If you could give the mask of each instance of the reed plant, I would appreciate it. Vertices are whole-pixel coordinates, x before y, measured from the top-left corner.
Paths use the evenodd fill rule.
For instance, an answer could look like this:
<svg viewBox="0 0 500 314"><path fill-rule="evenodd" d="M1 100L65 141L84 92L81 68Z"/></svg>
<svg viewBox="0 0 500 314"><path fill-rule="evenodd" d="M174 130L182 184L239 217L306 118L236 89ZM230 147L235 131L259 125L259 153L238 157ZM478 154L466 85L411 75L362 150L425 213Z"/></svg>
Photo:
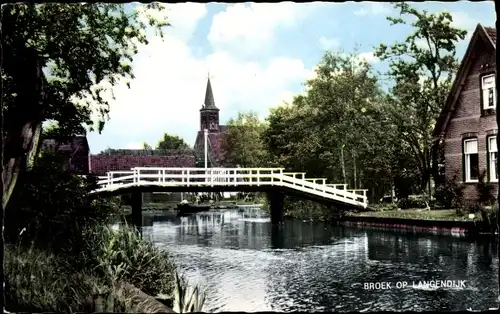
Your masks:
<svg viewBox="0 0 500 314"><path fill-rule="evenodd" d="M86 268L91 269L111 283L122 282L127 282L138 288L148 294L154 296L160 294L173 295L174 279L174 275L176 268L169 253L159 248L149 241L144 240L134 227L124 223L118 229L114 229L110 226L98 225L88 230L85 235L86 241L85 249L80 257L85 263Z"/></svg>
<svg viewBox="0 0 500 314"><path fill-rule="evenodd" d="M178 313L182 313L201 312L205 301L206 295L205 291L201 287L200 285L191 286L185 276L181 274L178 271L174 273L174 291L173 306L173 310Z"/></svg>
<svg viewBox="0 0 500 314"><path fill-rule="evenodd" d="M4 262L6 287L6 308L11 312L89 312L93 309L92 295L114 292L112 286L107 285L105 281L89 271L77 271L63 258L52 253L37 249L10 245L5 247L5 257ZM120 311L124 309L123 304L116 302L113 311Z"/></svg>

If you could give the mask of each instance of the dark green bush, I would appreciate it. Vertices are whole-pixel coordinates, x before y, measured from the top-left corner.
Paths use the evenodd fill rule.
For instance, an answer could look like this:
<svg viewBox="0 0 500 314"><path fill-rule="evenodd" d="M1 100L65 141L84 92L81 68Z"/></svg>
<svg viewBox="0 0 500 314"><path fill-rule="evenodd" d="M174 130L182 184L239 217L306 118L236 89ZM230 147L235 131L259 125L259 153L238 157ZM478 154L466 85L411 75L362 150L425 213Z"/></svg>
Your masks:
<svg viewBox="0 0 500 314"><path fill-rule="evenodd" d="M447 181L443 184L437 185L435 191L434 195L437 204L443 207L448 208L455 208L463 206L463 191L465 187L464 185L458 182L457 176L453 176L455 177L451 180Z"/></svg>
<svg viewBox="0 0 500 314"><path fill-rule="evenodd" d="M92 296L96 293L113 293L113 288L101 279L89 272L78 272L64 259L53 254L32 248L25 248L13 246L6 246L4 262L5 274L5 285L6 309L12 312L58 312L62 313L79 312L90 312L92 308ZM124 303L116 300L114 311L124 311Z"/></svg>
<svg viewBox="0 0 500 314"><path fill-rule="evenodd" d="M400 198L402 199L398 199L397 204L398 208L403 209L408 209L409 207L409 200L406 198Z"/></svg>
<svg viewBox="0 0 500 314"><path fill-rule="evenodd" d="M486 182L486 171L483 171L479 176L478 181L478 185L477 183L476 187L478 194L478 202L486 206L491 205L495 202L496 198L493 194L494 186L494 185L488 182Z"/></svg>
<svg viewBox="0 0 500 314"><path fill-rule="evenodd" d="M484 207L483 205L476 203L467 203L456 209L457 214L462 215L473 214L480 213Z"/></svg>
<svg viewBox="0 0 500 314"><path fill-rule="evenodd" d="M112 202L104 200L92 200L88 197L90 191L96 188L96 178L92 176L85 177L75 175L62 167L64 158L58 154L45 153L37 159L33 167L26 175L23 187L15 205L7 209L5 220L5 232L6 242L30 247L34 245L41 249L50 249L56 252L67 252L78 251L84 245L82 235L84 229L88 226L98 223L107 223L116 214L118 209Z"/></svg>
<svg viewBox="0 0 500 314"><path fill-rule="evenodd" d="M107 226L99 225L90 229L85 232L86 250L80 255L79 259L85 262L85 268L90 269L94 269L99 276L114 282L125 281L133 285L148 294L155 296L161 294L172 295L174 274L177 267L173 264L171 255L155 246L152 242L144 240L135 228L124 223L117 229Z"/></svg>
<svg viewBox="0 0 500 314"><path fill-rule="evenodd" d="M498 228L497 222L498 210L498 204L493 205L495 206L481 207L480 212L482 219L482 221L486 224L486 228L491 232L494 233Z"/></svg>

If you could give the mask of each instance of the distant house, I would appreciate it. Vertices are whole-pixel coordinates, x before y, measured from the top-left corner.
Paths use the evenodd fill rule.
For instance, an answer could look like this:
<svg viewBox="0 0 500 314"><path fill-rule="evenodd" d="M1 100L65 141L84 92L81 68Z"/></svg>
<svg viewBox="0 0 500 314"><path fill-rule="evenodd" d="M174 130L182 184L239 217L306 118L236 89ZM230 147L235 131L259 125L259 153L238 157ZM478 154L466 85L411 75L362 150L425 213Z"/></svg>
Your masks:
<svg viewBox="0 0 500 314"><path fill-rule="evenodd" d="M88 142L86 136L76 136L72 137L68 137L59 139L43 139L40 149L43 151L48 151L62 154L68 157L68 166L74 173L85 175L90 173L90 151Z"/></svg>
<svg viewBox="0 0 500 314"><path fill-rule="evenodd" d="M204 130L208 129L207 144L207 152L208 150L207 159L208 167L222 167L225 152L222 146L223 138L228 126L219 124L219 110L215 105L213 93L210 80L208 77L204 104L200 110L200 130L198 131L194 147L197 162L197 166L202 167L204 166L205 158L205 139Z"/></svg>
<svg viewBox="0 0 500 314"><path fill-rule="evenodd" d="M134 167L173 167L177 168L186 167L196 167L195 158L192 150L185 150L172 152L157 150L148 150L120 149L118 150L113 150L109 152L95 155L91 155L91 173L100 176L104 175L109 171L118 171L129 170Z"/></svg>
<svg viewBox="0 0 500 314"><path fill-rule="evenodd" d="M435 126L434 135L440 138L444 148L445 167L444 171L446 180L453 180L456 176L457 180L465 183L464 198L472 202L478 198L476 186L481 174L485 171L486 176L485 180L494 184L498 190L497 139L498 128L496 118L497 95L496 82L496 29L482 26L478 24L473 34L446 102Z"/></svg>

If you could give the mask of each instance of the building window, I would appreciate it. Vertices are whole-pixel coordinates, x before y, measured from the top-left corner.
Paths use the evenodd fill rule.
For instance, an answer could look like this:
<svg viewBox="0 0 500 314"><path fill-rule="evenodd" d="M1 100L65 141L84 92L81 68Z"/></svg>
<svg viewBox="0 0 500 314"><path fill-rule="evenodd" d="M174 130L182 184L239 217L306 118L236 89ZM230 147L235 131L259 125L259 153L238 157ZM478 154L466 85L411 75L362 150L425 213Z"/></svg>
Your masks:
<svg viewBox="0 0 500 314"><path fill-rule="evenodd" d="M481 81L482 97L483 109L494 109L496 105L496 95L495 80L495 76L496 75L492 74L491 75L487 75L482 77Z"/></svg>
<svg viewBox="0 0 500 314"><path fill-rule="evenodd" d="M477 139L470 139L464 141L464 149L465 165L464 169L465 173L465 182L478 182L478 143Z"/></svg>
<svg viewBox="0 0 500 314"><path fill-rule="evenodd" d="M492 136L488 138L488 142L489 164L489 175L490 181L494 182L498 182L498 178L497 157L497 152L498 154L497 145L497 140L496 136Z"/></svg>

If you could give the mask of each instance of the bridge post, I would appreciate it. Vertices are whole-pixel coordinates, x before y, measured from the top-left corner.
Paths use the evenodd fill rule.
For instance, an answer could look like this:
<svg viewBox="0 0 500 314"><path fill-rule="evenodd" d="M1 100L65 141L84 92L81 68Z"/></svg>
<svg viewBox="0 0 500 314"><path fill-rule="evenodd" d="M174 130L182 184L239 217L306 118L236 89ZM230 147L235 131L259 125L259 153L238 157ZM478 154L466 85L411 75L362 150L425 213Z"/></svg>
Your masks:
<svg viewBox="0 0 500 314"><path fill-rule="evenodd" d="M132 223L138 230L142 235L142 225L143 221L142 220L142 192L138 191L134 191L133 193L132 191L132 199L131 197L132 205Z"/></svg>
<svg viewBox="0 0 500 314"><path fill-rule="evenodd" d="M274 191L276 190L269 192L270 208L271 217L271 221L272 225L281 223L283 221L284 211L283 205L284 203L284 193L280 191Z"/></svg>

